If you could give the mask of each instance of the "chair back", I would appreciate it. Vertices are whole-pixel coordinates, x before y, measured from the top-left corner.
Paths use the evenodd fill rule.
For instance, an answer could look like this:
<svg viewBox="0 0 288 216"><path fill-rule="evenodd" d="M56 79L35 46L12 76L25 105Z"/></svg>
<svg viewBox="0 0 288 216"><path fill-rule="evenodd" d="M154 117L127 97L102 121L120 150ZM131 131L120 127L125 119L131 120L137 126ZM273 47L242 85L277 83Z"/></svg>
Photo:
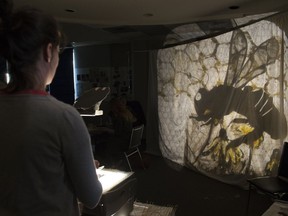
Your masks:
<svg viewBox="0 0 288 216"><path fill-rule="evenodd" d="M132 149L137 147L141 145L142 138L144 127L144 125L139 125L141 126L136 126L132 128L131 136L130 138L129 149Z"/></svg>
<svg viewBox="0 0 288 216"><path fill-rule="evenodd" d="M287 179L288 179L288 142L284 142L284 143L282 151L281 158L279 164L278 172L278 176L283 177Z"/></svg>

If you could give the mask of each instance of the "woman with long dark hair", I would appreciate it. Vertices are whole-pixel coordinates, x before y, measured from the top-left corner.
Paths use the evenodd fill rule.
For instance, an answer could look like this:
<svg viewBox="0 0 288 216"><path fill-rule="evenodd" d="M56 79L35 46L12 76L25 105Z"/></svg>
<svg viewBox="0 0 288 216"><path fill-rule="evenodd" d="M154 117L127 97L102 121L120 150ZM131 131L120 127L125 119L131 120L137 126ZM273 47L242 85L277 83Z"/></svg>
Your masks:
<svg viewBox="0 0 288 216"><path fill-rule="evenodd" d="M91 148L90 137L86 127L79 113L71 106L59 101L47 93L45 89L53 80L59 60L59 53L63 36L54 18L36 9L24 8L14 12L11 1L0 0L0 14L1 18L0 29L0 56L9 62L9 70L10 80L0 91L0 215L7 216L79 216L78 201L90 208L95 208L101 198L102 190L101 184L98 180Z"/></svg>

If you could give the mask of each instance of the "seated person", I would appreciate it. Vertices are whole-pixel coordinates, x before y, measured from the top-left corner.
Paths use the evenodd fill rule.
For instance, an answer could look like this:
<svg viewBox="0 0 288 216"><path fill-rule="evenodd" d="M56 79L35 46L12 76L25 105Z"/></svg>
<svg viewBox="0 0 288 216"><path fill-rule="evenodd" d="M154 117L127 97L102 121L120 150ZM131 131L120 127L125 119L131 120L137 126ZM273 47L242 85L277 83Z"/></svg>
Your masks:
<svg viewBox="0 0 288 216"><path fill-rule="evenodd" d="M110 115L112 123L112 130L110 131L113 136L111 137L107 143L106 150L106 154L108 158L113 161L118 160L122 153L128 149L133 123L137 120L127 107L126 105L126 101L119 97L115 97L117 98L113 98L110 102L110 111L109 115Z"/></svg>
<svg viewBox="0 0 288 216"><path fill-rule="evenodd" d="M146 118L143 110L141 105L139 101L134 100L131 100L127 101L127 106L132 113L136 118L136 120L133 124L133 126L146 125Z"/></svg>

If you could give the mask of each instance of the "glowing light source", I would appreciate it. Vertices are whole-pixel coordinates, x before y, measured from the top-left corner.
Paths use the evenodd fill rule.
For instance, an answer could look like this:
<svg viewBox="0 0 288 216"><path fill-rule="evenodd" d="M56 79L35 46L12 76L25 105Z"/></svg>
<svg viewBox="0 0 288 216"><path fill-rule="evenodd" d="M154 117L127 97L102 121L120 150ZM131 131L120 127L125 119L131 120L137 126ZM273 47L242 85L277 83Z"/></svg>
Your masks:
<svg viewBox="0 0 288 216"><path fill-rule="evenodd" d="M9 82L10 82L11 78L9 73L5 73L5 81L7 85Z"/></svg>
<svg viewBox="0 0 288 216"><path fill-rule="evenodd" d="M103 190L103 194L104 193L110 190L117 185L129 177L134 173L132 172L125 172L117 170L109 169L96 169L97 174L102 185Z"/></svg>

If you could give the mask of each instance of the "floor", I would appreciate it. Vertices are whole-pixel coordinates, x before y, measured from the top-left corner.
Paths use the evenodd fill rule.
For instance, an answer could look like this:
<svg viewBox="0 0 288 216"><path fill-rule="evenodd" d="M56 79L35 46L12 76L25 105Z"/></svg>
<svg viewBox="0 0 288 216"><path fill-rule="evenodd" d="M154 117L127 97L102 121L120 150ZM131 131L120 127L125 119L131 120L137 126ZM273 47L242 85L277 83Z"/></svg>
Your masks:
<svg viewBox="0 0 288 216"><path fill-rule="evenodd" d="M252 191L249 204L248 213L246 215L248 195L248 191L239 187L226 184L210 178L186 168L178 165L159 156L144 154L144 160L146 169L143 169L139 162L138 158L132 158L132 166L137 178L137 190L136 199L140 202L153 203L153 204L166 206L173 205L177 205L176 216L211 216L215 215L220 216L261 216L269 207L272 203L272 200L266 196Z"/></svg>

